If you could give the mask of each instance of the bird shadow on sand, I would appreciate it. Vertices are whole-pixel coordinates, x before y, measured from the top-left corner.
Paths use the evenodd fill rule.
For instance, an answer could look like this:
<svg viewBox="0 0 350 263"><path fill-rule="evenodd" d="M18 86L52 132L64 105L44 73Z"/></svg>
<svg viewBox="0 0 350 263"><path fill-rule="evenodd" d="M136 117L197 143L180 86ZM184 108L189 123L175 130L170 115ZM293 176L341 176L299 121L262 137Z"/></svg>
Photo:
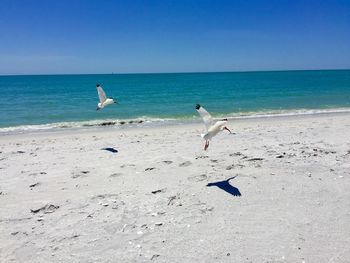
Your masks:
<svg viewBox="0 0 350 263"><path fill-rule="evenodd" d="M110 152L114 153L118 153L118 150L117 149L110 147L106 147L108 148L102 148L101 150L109 151Z"/></svg>
<svg viewBox="0 0 350 263"><path fill-rule="evenodd" d="M237 176L233 176L233 177L227 179L223 181L221 181L210 183L207 184L207 187L216 186L221 189L230 194L234 196L241 196L239 189L233 186L229 183L230 180L235 178Z"/></svg>

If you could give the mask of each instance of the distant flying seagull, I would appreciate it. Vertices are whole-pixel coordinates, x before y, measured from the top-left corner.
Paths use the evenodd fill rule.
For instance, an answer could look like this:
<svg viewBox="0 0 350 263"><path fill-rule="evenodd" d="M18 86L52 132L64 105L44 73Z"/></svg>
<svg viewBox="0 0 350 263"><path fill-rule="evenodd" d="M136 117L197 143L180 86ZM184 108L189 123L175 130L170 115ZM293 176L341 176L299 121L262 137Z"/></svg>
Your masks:
<svg viewBox="0 0 350 263"><path fill-rule="evenodd" d="M109 97L107 98L105 93L100 84L97 84L96 86L100 102L97 105L97 106L96 110L99 110L103 108L108 105L116 103L118 103L117 100L111 97Z"/></svg>
<svg viewBox="0 0 350 263"><path fill-rule="evenodd" d="M226 130L232 133L226 126L227 122L227 119L220 120L215 123L213 121L212 117L201 105L197 104L195 108L199 114L201 116L206 127L206 132L205 134L201 134L202 138L206 140L204 148L206 151L209 146L209 141L221 131Z"/></svg>

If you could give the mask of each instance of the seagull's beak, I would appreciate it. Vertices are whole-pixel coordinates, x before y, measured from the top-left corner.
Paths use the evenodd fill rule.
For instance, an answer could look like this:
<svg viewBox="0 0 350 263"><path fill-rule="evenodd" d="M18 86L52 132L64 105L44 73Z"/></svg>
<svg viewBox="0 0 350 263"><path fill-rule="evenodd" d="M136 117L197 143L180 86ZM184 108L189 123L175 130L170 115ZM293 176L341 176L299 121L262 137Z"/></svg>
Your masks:
<svg viewBox="0 0 350 263"><path fill-rule="evenodd" d="M226 127L223 128L228 131L232 134L232 132Z"/></svg>

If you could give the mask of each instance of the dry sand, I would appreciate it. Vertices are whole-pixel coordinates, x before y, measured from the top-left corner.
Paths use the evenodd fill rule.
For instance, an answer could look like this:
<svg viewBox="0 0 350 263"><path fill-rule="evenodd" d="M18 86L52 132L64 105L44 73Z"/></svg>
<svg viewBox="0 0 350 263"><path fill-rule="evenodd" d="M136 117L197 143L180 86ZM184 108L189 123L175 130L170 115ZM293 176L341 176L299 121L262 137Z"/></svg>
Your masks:
<svg viewBox="0 0 350 263"><path fill-rule="evenodd" d="M223 133L214 138L207 152L203 150L204 143L200 136L204 129L201 124L181 125L153 128L109 128L0 136L0 262L286 262L350 262L350 114L334 114L329 115L239 120L230 122L229 126L235 135ZM118 152L107 151L102 148L112 148Z"/></svg>

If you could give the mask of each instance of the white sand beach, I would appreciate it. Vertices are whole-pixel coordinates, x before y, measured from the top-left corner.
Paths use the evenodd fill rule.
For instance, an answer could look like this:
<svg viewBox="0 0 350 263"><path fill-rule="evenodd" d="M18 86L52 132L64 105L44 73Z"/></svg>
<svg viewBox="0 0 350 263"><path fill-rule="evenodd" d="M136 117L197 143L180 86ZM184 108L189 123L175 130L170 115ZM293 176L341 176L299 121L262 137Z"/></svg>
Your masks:
<svg viewBox="0 0 350 263"><path fill-rule="evenodd" d="M204 129L202 124L177 125L161 127L127 128L102 127L97 129L71 130L0 136L0 262L350 262L350 113L303 116L247 119L230 121L228 126L235 134L221 133L211 141L208 151L203 150L204 142L200 136Z"/></svg>

